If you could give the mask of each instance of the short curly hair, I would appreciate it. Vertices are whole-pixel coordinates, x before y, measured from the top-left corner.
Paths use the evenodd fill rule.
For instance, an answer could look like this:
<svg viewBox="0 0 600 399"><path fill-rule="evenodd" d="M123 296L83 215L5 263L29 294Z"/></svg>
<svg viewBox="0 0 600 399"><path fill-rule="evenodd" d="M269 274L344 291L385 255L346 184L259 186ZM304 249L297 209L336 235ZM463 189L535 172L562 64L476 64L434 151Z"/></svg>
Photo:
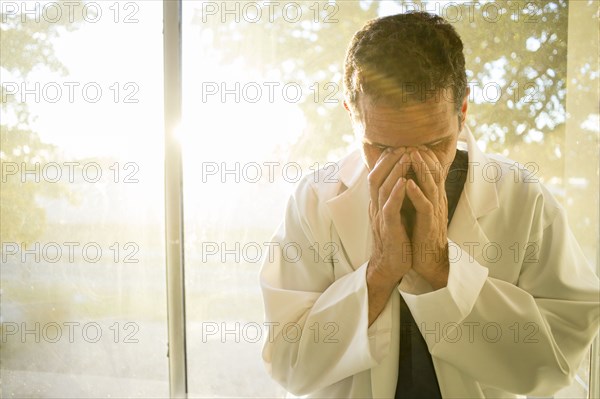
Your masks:
<svg viewBox="0 0 600 399"><path fill-rule="evenodd" d="M360 92L376 103L382 99L386 104L400 106L407 103L423 102L434 96L451 92L456 111L460 110L461 103L466 93L467 82L462 42L454 27L440 16L424 12L411 12L374 19L370 21L354 35L346 54L344 77L344 93L347 104L355 110Z"/></svg>

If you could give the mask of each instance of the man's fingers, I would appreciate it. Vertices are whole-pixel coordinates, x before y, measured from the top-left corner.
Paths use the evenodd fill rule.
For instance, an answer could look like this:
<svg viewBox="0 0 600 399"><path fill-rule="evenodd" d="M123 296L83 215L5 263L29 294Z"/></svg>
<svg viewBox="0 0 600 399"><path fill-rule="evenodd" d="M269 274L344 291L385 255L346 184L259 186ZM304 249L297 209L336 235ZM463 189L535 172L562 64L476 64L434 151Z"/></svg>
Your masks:
<svg viewBox="0 0 600 399"><path fill-rule="evenodd" d="M438 195L437 200L441 203L443 202L446 195L445 184L451 164L444 165L439 161L434 152L429 150L422 152L419 153L425 161L429 166L430 170L435 170L434 174L436 185L438 188Z"/></svg>
<svg viewBox="0 0 600 399"><path fill-rule="evenodd" d="M428 199L423 192L416 183L412 181L408 181L406 190L406 194L413 204L418 214L429 215L433 216L434 207L432 203Z"/></svg>
<svg viewBox="0 0 600 399"><path fill-rule="evenodd" d="M371 203L376 206L378 206L379 202L378 196L379 188L381 184L380 179L382 182L381 177L382 172L381 165L382 161L390 155L390 151L385 151L381 154L374 167L368 174L368 180Z"/></svg>
<svg viewBox="0 0 600 399"><path fill-rule="evenodd" d="M392 190L389 196L388 201L384 204L382 208L385 218L389 220L390 219L396 217L400 218L400 212L406 193L406 185L407 181L404 177L400 177L397 181Z"/></svg>
<svg viewBox="0 0 600 399"><path fill-rule="evenodd" d="M400 160L400 166L399 164L401 176L403 177L407 177L409 171L412 163L409 152L407 151L404 158Z"/></svg>
<svg viewBox="0 0 600 399"><path fill-rule="evenodd" d="M401 156L399 161L395 163L392 169L381 186L379 192L379 206L381 210L388 200L392 191L400 178L405 176L406 172L403 170L407 168L404 165L410 164L411 161L409 155L406 153Z"/></svg>
<svg viewBox="0 0 600 399"><path fill-rule="evenodd" d="M379 191L381 186L384 182L398 160L404 152L399 149L393 150L387 149L382 154L368 176L368 181L371 201L375 204L380 204L379 197Z"/></svg>
<svg viewBox="0 0 600 399"><path fill-rule="evenodd" d="M449 167L450 165L443 166L433 151L427 149L424 151L420 151L419 153L429 168L434 174L434 180L439 184L444 184L444 173L445 167Z"/></svg>
<svg viewBox="0 0 600 399"><path fill-rule="evenodd" d="M427 198L433 203L437 203L438 199L438 187L433 174L436 171L432 169L436 165L431 165L425 162L424 158L419 151L412 151L411 156L412 164L416 173L419 185Z"/></svg>

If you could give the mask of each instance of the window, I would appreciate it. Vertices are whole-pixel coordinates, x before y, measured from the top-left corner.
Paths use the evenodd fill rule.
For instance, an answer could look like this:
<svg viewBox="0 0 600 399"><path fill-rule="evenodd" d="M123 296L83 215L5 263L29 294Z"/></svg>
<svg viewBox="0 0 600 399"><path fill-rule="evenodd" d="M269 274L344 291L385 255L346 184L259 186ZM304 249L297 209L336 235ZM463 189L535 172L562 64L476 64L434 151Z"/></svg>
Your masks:
<svg viewBox="0 0 600 399"><path fill-rule="evenodd" d="M166 284L163 86L177 82L177 76L163 76L163 3L149 0L104 2L2 1L0 30L2 99L0 160L2 164L1 217L1 372L3 393L17 397L93 397L102 396L165 397L169 395L169 357L181 357L183 368L170 373L186 373L189 397L283 397L286 392L269 378L261 362L262 343L270 326L264 324L258 274L262 259L274 249L270 238L283 217L286 201L300 177L320 168L335 172L334 161L356 145L343 102L343 58L351 36L368 19L413 9L437 12L453 22L464 40L470 91L468 123L482 147L522 163L551 190L567 210L570 225L591 264L598 265L598 44L598 5L592 1L471 2L461 1L287 1L281 2L181 1L182 41L167 42L168 49L182 44L182 117L178 135L182 148L183 241L174 244L183 247L184 270L183 285ZM574 383L554 396L585 398L599 392L597 348L583 363ZM178 317L185 322L185 346L168 354L167 325ZM167 315L167 298L174 291L182 296L186 307Z"/></svg>
<svg viewBox="0 0 600 399"><path fill-rule="evenodd" d="M3 395L14 397L168 397L168 381L165 278L163 181L162 52L162 5L157 2L3 2L0 28L2 96L1 135L1 319L2 327L1 374Z"/></svg>

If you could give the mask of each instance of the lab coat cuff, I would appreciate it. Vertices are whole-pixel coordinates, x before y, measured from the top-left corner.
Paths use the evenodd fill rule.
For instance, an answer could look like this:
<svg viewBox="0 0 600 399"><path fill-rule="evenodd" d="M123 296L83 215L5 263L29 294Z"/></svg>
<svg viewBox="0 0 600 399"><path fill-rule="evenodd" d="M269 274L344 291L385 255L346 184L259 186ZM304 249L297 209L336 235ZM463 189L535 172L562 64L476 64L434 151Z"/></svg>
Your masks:
<svg viewBox="0 0 600 399"><path fill-rule="evenodd" d="M405 292L400 285L400 292L427 343L430 350L439 342L441 332L461 322L472 310L488 275L488 269L472 258L457 245L449 240L449 245L453 246L453 250L464 252L459 255L451 258L449 264L449 273L447 286L437 290L417 295Z"/></svg>
<svg viewBox="0 0 600 399"><path fill-rule="evenodd" d="M375 360L378 364L386 355L390 351L392 328L392 301L390 299L382 311L373 323L367 329L367 335L369 343L369 347L371 358ZM366 275L368 262L366 262L357 270L364 282L365 291L363 306L363 313L366 317L368 326L368 315L369 311L368 294L368 289Z"/></svg>

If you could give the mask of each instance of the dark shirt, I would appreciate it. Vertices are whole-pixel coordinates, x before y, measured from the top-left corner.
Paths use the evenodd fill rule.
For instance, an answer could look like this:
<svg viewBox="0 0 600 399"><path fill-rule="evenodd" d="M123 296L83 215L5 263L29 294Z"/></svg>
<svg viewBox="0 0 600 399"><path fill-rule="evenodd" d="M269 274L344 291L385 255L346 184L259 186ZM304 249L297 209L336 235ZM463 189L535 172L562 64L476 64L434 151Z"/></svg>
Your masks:
<svg viewBox="0 0 600 399"><path fill-rule="evenodd" d="M442 398L430 353L425 342L407 305L401 295L400 340L400 355L398 381L395 395L396 399L416 398L433 399ZM450 167L445 184L445 188L448 201L448 225L449 225L462 192L467 175L468 167L468 152L457 149L455 157Z"/></svg>

